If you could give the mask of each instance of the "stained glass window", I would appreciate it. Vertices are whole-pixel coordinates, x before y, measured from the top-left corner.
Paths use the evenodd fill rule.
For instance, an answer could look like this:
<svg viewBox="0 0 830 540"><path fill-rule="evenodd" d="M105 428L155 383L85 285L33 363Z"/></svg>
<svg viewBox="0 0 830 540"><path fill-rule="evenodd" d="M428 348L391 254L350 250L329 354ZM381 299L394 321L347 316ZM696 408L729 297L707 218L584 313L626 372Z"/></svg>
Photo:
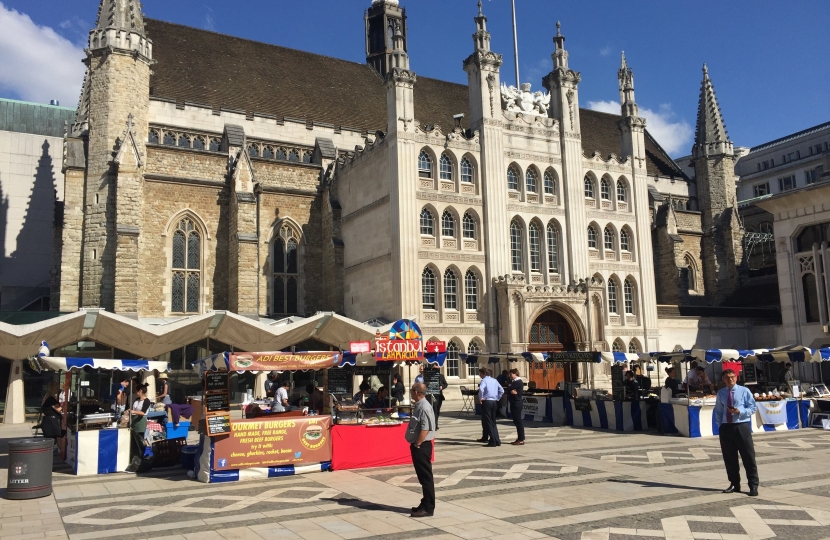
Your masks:
<svg viewBox="0 0 830 540"><path fill-rule="evenodd" d="M299 314L299 243L294 230L286 225L282 225L274 241L273 254L274 280L273 313L279 315Z"/></svg>
<svg viewBox="0 0 830 540"><path fill-rule="evenodd" d="M200 312L201 252L201 238L191 218L184 218L179 221L172 237L172 267L171 300L170 309L172 313L196 313Z"/></svg>

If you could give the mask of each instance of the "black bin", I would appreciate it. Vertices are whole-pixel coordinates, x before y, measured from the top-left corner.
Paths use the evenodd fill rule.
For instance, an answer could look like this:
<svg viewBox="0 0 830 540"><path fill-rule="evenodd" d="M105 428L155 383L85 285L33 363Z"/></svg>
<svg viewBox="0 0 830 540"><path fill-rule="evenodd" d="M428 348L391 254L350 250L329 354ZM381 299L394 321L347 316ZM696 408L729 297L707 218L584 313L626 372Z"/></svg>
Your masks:
<svg viewBox="0 0 830 540"><path fill-rule="evenodd" d="M9 441L8 466L8 480L6 498L16 500L31 499L49 496L52 492L52 473L54 440L50 438L30 438Z"/></svg>

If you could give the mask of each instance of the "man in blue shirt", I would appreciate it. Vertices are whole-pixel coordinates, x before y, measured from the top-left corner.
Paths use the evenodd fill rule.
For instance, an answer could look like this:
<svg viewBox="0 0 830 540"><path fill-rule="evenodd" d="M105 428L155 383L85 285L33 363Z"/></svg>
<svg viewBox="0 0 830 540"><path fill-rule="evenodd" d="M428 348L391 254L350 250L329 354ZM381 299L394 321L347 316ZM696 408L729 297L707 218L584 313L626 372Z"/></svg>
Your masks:
<svg viewBox="0 0 830 540"><path fill-rule="evenodd" d="M498 403L505 391L498 382L488 374L488 370L482 367L479 372L481 379L479 386L479 399L481 404L483 436L478 442L483 442L490 447L500 446L500 440L495 420Z"/></svg>
<svg viewBox="0 0 830 540"><path fill-rule="evenodd" d="M740 467L738 461L739 454L743 463L750 491L748 496L758 496L758 487L759 481L750 422L756 411L756 404L751 392L747 388L737 384L737 375L733 369L725 369L722 374L722 379L726 386L718 392L714 411L715 419L719 429L719 438L723 457L730 485L723 493L740 492Z"/></svg>

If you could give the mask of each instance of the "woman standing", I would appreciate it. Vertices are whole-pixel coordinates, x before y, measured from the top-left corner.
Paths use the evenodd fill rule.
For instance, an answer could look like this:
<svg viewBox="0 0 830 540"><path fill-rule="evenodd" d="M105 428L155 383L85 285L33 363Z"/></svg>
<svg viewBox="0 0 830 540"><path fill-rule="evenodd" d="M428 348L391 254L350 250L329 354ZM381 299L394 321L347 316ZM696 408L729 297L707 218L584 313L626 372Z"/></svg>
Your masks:
<svg viewBox="0 0 830 540"><path fill-rule="evenodd" d="M404 398L405 392L405 388L400 375L401 374L395 373L392 380L392 397L396 400L398 405L400 405Z"/></svg>
<svg viewBox="0 0 830 540"><path fill-rule="evenodd" d="M169 394L170 388L168 380L168 373L162 373L158 375L158 385L157 396L156 401L164 404L165 405L170 405L173 403L171 398Z"/></svg>
<svg viewBox="0 0 830 540"><path fill-rule="evenodd" d="M57 443L57 439L65 436L66 432L61 428L62 412L62 407L58 399L60 388L59 383L55 381L50 381L47 386L47 392L43 399L41 409L42 416L41 421L41 427L44 437L53 438Z"/></svg>
<svg viewBox="0 0 830 540"><path fill-rule="evenodd" d="M147 392L148 384L134 383L136 398L129 412L132 420L131 431L132 444L131 447L131 462L125 472L134 473L137 471L145 452L146 445L145 440L145 436L147 425L146 413L151 408L151 403L147 396Z"/></svg>

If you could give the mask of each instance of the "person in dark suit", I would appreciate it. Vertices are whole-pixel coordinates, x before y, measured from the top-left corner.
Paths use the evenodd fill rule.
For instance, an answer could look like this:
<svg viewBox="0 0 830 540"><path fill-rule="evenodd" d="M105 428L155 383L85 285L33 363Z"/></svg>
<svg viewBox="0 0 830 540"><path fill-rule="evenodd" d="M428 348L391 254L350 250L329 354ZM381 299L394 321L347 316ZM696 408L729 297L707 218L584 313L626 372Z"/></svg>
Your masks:
<svg viewBox="0 0 830 540"><path fill-rule="evenodd" d="M636 379L633 371L626 371L625 374L624 386L625 396L626 401L640 402L639 385Z"/></svg>
<svg viewBox="0 0 830 540"><path fill-rule="evenodd" d="M435 422L435 428L436 432L439 429L438 424L441 409L443 401L445 401L445 397L443 391L448 385L447 381L445 377L442 373L439 373L439 390L440 390L438 395L431 395L432 400L432 404L434 412Z"/></svg>
<svg viewBox="0 0 830 540"><path fill-rule="evenodd" d="M523 408L523 403L522 398L524 382L520 379L518 369L511 369L509 373L511 380L506 393L510 407L512 418L517 430L517 440L511 443L513 445L525 445L525 435L522 416Z"/></svg>
<svg viewBox="0 0 830 540"><path fill-rule="evenodd" d="M491 377L488 370L482 367L479 372L481 379L479 386L479 401L481 405L483 436L477 441L487 443L486 446L494 447L501 445L496 423L496 411L498 402L504 394L504 390L495 379Z"/></svg>

